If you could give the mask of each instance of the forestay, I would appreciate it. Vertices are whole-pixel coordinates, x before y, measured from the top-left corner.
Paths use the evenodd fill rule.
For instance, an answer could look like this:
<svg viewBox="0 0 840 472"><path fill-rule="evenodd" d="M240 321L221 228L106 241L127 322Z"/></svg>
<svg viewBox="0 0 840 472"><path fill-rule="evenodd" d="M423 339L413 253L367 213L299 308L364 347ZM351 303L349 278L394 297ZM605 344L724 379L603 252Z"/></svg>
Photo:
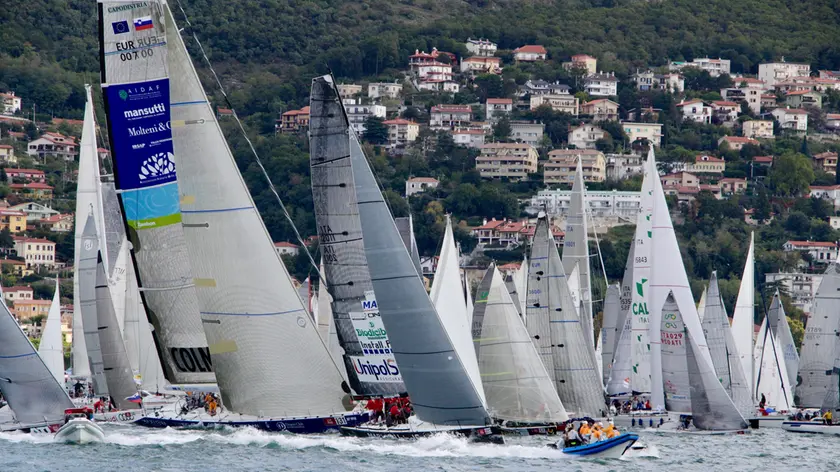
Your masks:
<svg viewBox="0 0 840 472"><path fill-rule="evenodd" d="M346 367L351 388L359 395L395 395L405 390L390 340L377 306L378 299L374 290L365 254L356 188L353 184L353 169L350 158L350 143L346 118L331 83L316 78L312 84L310 100L310 163L314 208L327 288L332 299L332 316L338 339L345 352L341 365Z"/></svg>
<svg viewBox="0 0 840 472"><path fill-rule="evenodd" d="M748 429L748 425L730 398L723 389L717 388L719 384L716 373L711 366L705 363L703 359L695 355L697 346L692 336L686 332L686 351L688 374L691 390L691 402L692 422L699 430L716 431L727 431Z"/></svg>
<svg viewBox="0 0 840 472"><path fill-rule="evenodd" d="M4 303L0 309L0 391L14 413L16 420L24 426L32 426L62 422L65 409L74 407L63 386L63 381L60 385L38 354Z"/></svg>
<svg viewBox="0 0 840 472"><path fill-rule="evenodd" d="M801 347L801 357L799 367L799 383L796 391L799 408L820 408L826 397L836 386L828 372L832 371L836 345L840 328L840 265L832 262L827 268L816 293L810 316L807 321L805 333Z"/></svg>
<svg viewBox="0 0 840 472"><path fill-rule="evenodd" d="M102 81L115 171L115 183L118 190L138 278L148 318L152 325L166 378L173 383L215 383L213 368L199 312L192 271L189 263L179 203L180 198L173 152L173 130L187 126L181 115L172 112L185 104L176 97L170 100L169 70L171 63L167 45L174 38L180 38L173 24L167 27L168 7L160 0L151 0L146 2L100 2L99 7ZM226 247L223 253L229 254L232 247ZM189 126L201 126L191 121Z"/></svg>
<svg viewBox="0 0 840 472"><path fill-rule="evenodd" d="M59 281L56 277L55 291L44 326L39 344L38 353L47 367L60 385L64 385L64 363L63 340L61 328L60 298Z"/></svg>
<svg viewBox="0 0 840 472"><path fill-rule="evenodd" d="M320 337L262 221L208 101L168 7L166 13L169 54L174 153L181 193L180 203L189 262L192 267L204 329L223 402L229 410L243 414L275 417L322 416L343 411L342 396L349 391Z"/></svg>
<svg viewBox="0 0 840 472"><path fill-rule="evenodd" d="M95 394L105 396L109 394L108 385L105 376L102 354L98 330L98 319L96 301L96 275L99 246L99 241L93 214L89 212L83 231L81 243L81 249L78 256L79 290L79 303L84 329L84 335L93 385Z"/></svg>
<svg viewBox="0 0 840 472"><path fill-rule="evenodd" d="M686 339L687 333L682 314L672 293L669 292L668 297L662 309L661 324L661 349L662 377L664 388L665 409L670 412L685 413L692 413L691 391L688 372L688 366L686 360Z"/></svg>
<svg viewBox="0 0 840 472"><path fill-rule="evenodd" d="M426 291L422 280L404 244L356 137L350 133L350 152L362 226L365 251L382 320L394 347L395 355L418 419L437 424L482 425L491 420L479 393L472 383L462 361L456 352ZM332 81L331 77L327 76L315 80Z"/></svg>
<svg viewBox="0 0 840 472"><path fill-rule="evenodd" d="M501 276L495 266L491 266L479 286L476 301L476 315L474 319L474 342L489 410L496 419L528 423L556 423L566 421L568 417L550 378L538 356Z"/></svg>
<svg viewBox="0 0 840 472"><path fill-rule="evenodd" d="M122 410L139 408L138 404L125 400L137 392L137 388L134 382L133 374L126 351L121 331L119 327L111 298L111 294L103 261L100 252L97 263L96 272L96 305L98 334L102 355L104 372L108 385L110 395L118 409Z"/></svg>

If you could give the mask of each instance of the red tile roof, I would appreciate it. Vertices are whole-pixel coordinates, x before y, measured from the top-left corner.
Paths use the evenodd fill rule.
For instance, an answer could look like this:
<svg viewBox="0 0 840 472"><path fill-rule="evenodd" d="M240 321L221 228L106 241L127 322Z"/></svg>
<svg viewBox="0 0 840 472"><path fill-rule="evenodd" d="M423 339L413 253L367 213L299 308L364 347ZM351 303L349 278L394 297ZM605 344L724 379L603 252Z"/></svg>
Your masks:
<svg viewBox="0 0 840 472"><path fill-rule="evenodd" d="M526 53L547 54L547 50L543 46L539 45L525 45L514 50L514 53L519 53L517 52Z"/></svg>
<svg viewBox="0 0 840 472"><path fill-rule="evenodd" d="M40 238L23 237L19 236L13 236L13 240L16 242L44 243L55 244L57 244L54 242L46 239Z"/></svg>
<svg viewBox="0 0 840 472"><path fill-rule="evenodd" d="M506 98L488 98L486 103L489 104L511 104L512 106L512 99Z"/></svg>
<svg viewBox="0 0 840 472"><path fill-rule="evenodd" d="M501 271L506 271L517 270L521 267L521 263L519 262L512 262L496 267Z"/></svg>
<svg viewBox="0 0 840 472"><path fill-rule="evenodd" d="M282 248L294 248L296 249L300 247L290 242L280 241L282 242L276 242L274 243L275 247Z"/></svg>
<svg viewBox="0 0 840 472"><path fill-rule="evenodd" d="M490 230L495 229L501 225L503 225L507 222L504 220L497 220L493 219L480 226L471 229L474 230Z"/></svg>
<svg viewBox="0 0 840 472"><path fill-rule="evenodd" d="M704 162L725 162L724 159L715 157L714 156L704 155L698 155L695 160L695 163ZM744 139L750 139L748 138L741 138Z"/></svg>
<svg viewBox="0 0 840 472"><path fill-rule="evenodd" d="M814 155L813 158L816 160L833 159L837 159L838 157L838 153L829 151Z"/></svg>
<svg viewBox="0 0 840 472"><path fill-rule="evenodd" d="M9 292L28 291L33 291L32 287L28 286L12 286L3 289L4 292Z"/></svg>
<svg viewBox="0 0 840 472"><path fill-rule="evenodd" d="M11 189L23 190L25 189L44 190L53 190L53 187L44 183L36 182L31 183L17 184L8 184Z"/></svg>
<svg viewBox="0 0 840 472"><path fill-rule="evenodd" d="M685 101L680 103L675 106L680 107L698 103L703 103L703 101L699 99L693 99L691 100Z"/></svg>
<svg viewBox="0 0 840 472"><path fill-rule="evenodd" d="M730 101L720 100L718 101L713 101L712 104L721 107L739 107L738 103Z"/></svg>
<svg viewBox="0 0 840 472"><path fill-rule="evenodd" d="M745 144L754 144L758 145L760 143L756 140L751 138L735 136L724 136L721 138L724 142L736 144L740 143ZM722 161L722 159L719 160Z"/></svg>
<svg viewBox="0 0 840 472"><path fill-rule="evenodd" d="M19 168L3 168L4 172L7 174L13 174L11 173L18 174L22 173L29 174L37 174L44 175L44 171L35 169Z"/></svg>
<svg viewBox="0 0 840 472"><path fill-rule="evenodd" d="M754 162L763 163L772 163L773 161L773 156L755 156L753 159Z"/></svg>
<svg viewBox="0 0 840 472"><path fill-rule="evenodd" d="M396 118L398 119L388 120L383 122L383 124L388 125L417 125L417 123L416 122L400 118Z"/></svg>
<svg viewBox="0 0 840 472"><path fill-rule="evenodd" d="M802 109L784 108L778 108L775 110L779 110L787 113L798 114L807 114L807 111Z"/></svg>
<svg viewBox="0 0 840 472"><path fill-rule="evenodd" d="M802 95L810 93L813 93L809 90L799 90L797 91L791 91L786 94L786 96L798 95Z"/></svg>
<svg viewBox="0 0 840 472"><path fill-rule="evenodd" d="M451 105L442 104L431 107L431 113L471 113L471 107L468 105Z"/></svg>
<svg viewBox="0 0 840 472"><path fill-rule="evenodd" d="M437 179L429 177L415 177L408 179L408 182L431 183L440 183Z"/></svg>
<svg viewBox="0 0 840 472"><path fill-rule="evenodd" d="M797 247L828 247L832 248L837 247L837 243L833 242L828 242L806 241L794 241L790 240L785 243Z"/></svg>

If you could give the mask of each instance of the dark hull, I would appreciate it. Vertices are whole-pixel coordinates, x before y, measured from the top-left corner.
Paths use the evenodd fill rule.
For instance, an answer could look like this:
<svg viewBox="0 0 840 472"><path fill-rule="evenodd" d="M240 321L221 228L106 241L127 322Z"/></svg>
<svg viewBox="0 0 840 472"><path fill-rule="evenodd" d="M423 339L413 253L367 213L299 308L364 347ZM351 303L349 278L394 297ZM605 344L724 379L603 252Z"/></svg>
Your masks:
<svg viewBox="0 0 840 472"><path fill-rule="evenodd" d="M392 428L386 428L371 426L359 425L361 426L342 426L340 431L343 436L366 438L414 439L420 438L442 433L453 434L469 438L472 442L501 444L505 444L499 426L452 428L430 429Z"/></svg>
<svg viewBox="0 0 840 472"><path fill-rule="evenodd" d="M528 425L530 426L515 427L501 426L501 434L509 436L540 436L557 435L557 425Z"/></svg>
<svg viewBox="0 0 840 472"><path fill-rule="evenodd" d="M339 416L268 419L249 421L227 421L209 422L161 417L142 417L133 424L155 428L195 428L212 429L222 427L252 427L263 431L276 432L286 432L300 434L316 434L339 430L343 425L354 426L368 421L368 413L350 414Z"/></svg>

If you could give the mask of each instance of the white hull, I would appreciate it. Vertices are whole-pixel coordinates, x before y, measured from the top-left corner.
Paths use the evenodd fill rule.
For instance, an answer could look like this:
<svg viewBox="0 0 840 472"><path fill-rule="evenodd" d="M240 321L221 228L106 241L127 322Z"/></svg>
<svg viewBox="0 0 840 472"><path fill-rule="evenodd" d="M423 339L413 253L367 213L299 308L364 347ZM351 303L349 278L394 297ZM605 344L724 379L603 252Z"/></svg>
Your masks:
<svg viewBox="0 0 840 472"><path fill-rule="evenodd" d="M85 444L95 442L100 442L104 441L104 431L97 425L91 421L83 418L74 418L59 429L55 436L56 442L76 444Z"/></svg>
<svg viewBox="0 0 840 472"><path fill-rule="evenodd" d="M665 425L679 420L679 414L671 414L664 412L657 413L655 412L643 412L626 415L617 415L612 418L614 425L621 430L629 430L647 428L658 428Z"/></svg>
<svg viewBox="0 0 840 472"><path fill-rule="evenodd" d="M781 428L786 431L798 433L824 434L835 435L840 435L840 424L836 424L828 425L821 422L809 422L787 421L782 423Z"/></svg>
<svg viewBox="0 0 840 472"><path fill-rule="evenodd" d="M776 428L774 429L782 428L782 422L790 421L788 417L784 415L777 416L763 416L757 417L758 423L759 428Z"/></svg>
<svg viewBox="0 0 840 472"><path fill-rule="evenodd" d="M94 413L94 420L98 422L129 424L134 422L143 416L143 411L139 409L135 410L127 410L113 411L101 413Z"/></svg>

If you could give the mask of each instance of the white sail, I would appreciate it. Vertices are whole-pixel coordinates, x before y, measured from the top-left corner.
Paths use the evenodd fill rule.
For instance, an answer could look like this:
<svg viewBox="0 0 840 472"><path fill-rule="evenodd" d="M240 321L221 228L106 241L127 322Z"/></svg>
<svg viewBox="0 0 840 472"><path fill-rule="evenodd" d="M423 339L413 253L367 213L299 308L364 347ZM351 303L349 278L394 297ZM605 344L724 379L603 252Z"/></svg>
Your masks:
<svg viewBox="0 0 840 472"><path fill-rule="evenodd" d="M599 347L601 349L600 356L602 363L602 378L604 385L608 384L616 344L614 337L619 332L616 327L619 318L620 302L620 286L617 284L608 286L603 307L603 319Z"/></svg>
<svg viewBox="0 0 840 472"><path fill-rule="evenodd" d="M664 403L666 411L681 413L691 413L691 390L686 357L687 332L683 317L673 294L669 292L668 297L662 308L661 325L661 373L664 390Z"/></svg>
<svg viewBox="0 0 840 472"><path fill-rule="evenodd" d="M818 408L822 406L826 397L837 390L837 385L832 383L833 376L826 374L834 368L835 345L840 337L840 271L840 265L832 262L827 268L816 293L810 316L807 321L806 329L801 348L801 356L798 373L801 380L796 389L797 405L803 408Z"/></svg>
<svg viewBox="0 0 840 472"><path fill-rule="evenodd" d="M651 344L654 339L651 335L652 328L651 311L655 309L651 302L651 265L653 257L653 232L654 182L660 181L652 148L647 158L641 192L641 210L638 216L633 242L632 281L630 285L630 304L628 316L630 324L630 385L634 392L651 392ZM662 309L657 305L656 310Z"/></svg>
<svg viewBox="0 0 840 472"><path fill-rule="evenodd" d="M326 280L320 280L317 295L317 314L316 319L319 335L326 344L330 332L330 328L333 324L333 315L331 307L332 299L327 289ZM324 265L322 256L319 269L320 274L324 274ZM337 364L342 365L343 361Z"/></svg>
<svg viewBox="0 0 840 472"><path fill-rule="evenodd" d="M81 245L81 249L78 255L79 293L79 306L83 322L85 342L91 375L93 381L94 393L98 395L108 395L109 391L105 375L103 360L99 337L97 308L96 303L96 274L99 246L99 240L96 230L93 213L88 211L88 217L85 223Z"/></svg>
<svg viewBox="0 0 840 472"><path fill-rule="evenodd" d="M631 351L632 329L631 304L633 296L632 290L634 274L633 270L635 249L635 239L630 245L625 266L625 270L619 290L619 305L613 336L602 336L606 348L611 338L613 346L612 356L607 358L609 363L604 373L606 390L608 395L615 395L631 391L632 355ZM647 334L645 329L645 339Z"/></svg>
<svg viewBox="0 0 840 472"><path fill-rule="evenodd" d="M778 342L774 333L768 326L767 318L766 316L761 325L755 345L753 362L755 366L755 376L753 384L755 385L755 401L759 401L764 394L766 406L785 411L790 409L793 400L790 396L787 380L786 368L784 364L784 358L777 349Z"/></svg>
<svg viewBox="0 0 840 472"><path fill-rule="evenodd" d="M119 251L112 267L105 266L110 275L108 279L108 283L111 293L111 297L117 322L122 333L125 327L126 294L127 280L127 269L130 258L130 253L128 247L128 242L123 235L121 242ZM105 251L103 247L102 253L104 265Z"/></svg>
<svg viewBox="0 0 840 472"><path fill-rule="evenodd" d="M578 314L582 317L586 316L590 319L589 323L591 327L593 314L592 309L590 272L590 258L588 246L588 235L587 206L581 159L578 157L575 178L571 192L570 208L566 218L566 224L562 258L564 270L568 277L569 288L575 301L575 307L579 308L582 301L585 311ZM594 347L594 333L589 335ZM577 276L573 272L577 265Z"/></svg>
<svg viewBox="0 0 840 472"><path fill-rule="evenodd" d="M526 310L525 309L527 297L527 284L529 263L527 253L523 257L523 261L520 267L517 271L514 278L514 283L516 284L517 294L517 298L522 312L523 320L524 322Z"/></svg>
<svg viewBox="0 0 840 472"><path fill-rule="evenodd" d="M72 348L73 376L84 377L90 376L90 370L85 340L83 323L80 306L79 285L79 259L81 251L82 236L87 216L93 211L94 229L97 235L99 228L103 226L101 218L100 173L98 162L95 115L91 89L91 85L85 85L86 93L86 101L84 119L79 153L79 163L74 226L74 249L75 259L74 263L73 290L74 309L73 320L73 344Z"/></svg>
<svg viewBox="0 0 840 472"><path fill-rule="evenodd" d="M472 291L468 274L465 269L463 272L463 278L466 301L466 307L467 319L468 321L467 326L471 326L474 307L473 299L471 291Z"/></svg>
<svg viewBox="0 0 840 472"><path fill-rule="evenodd" d="M702 324L704 319L707 300L707 292L708 288L704 287L697 309L699 318Z"/></svg>
<svg viewBox="0 0 840 472"><path fill-rule="evenodd" d="M465 297L461 280L457 248L455 244L451 221L448 217L437 268L431 289L430 297L440 317L444 327L456 351L461 359L473 385L481 398L483 405L487 405L482 385L478 363L473 345L471 330L471 325L466 323L468 319Z"/></svg>
<svg viewBox="0 0 840 472"><path fill-rule="evenodd" d="M792 405L796 392L797 378L800 360L796 347L779 294L777 289L771 306L778 309L768 311L768 322L770 328L776 336L778 353L784 358L786 380L786 384L788 387L789 395Z"/></svg>
<svg viewBox="0 0 840 472"><path fill-rule="evenodd" d="M489 410L495 418L511 421L531 423L554 423L568 420L568 416L548 374L538 355L500 274L495 266L491 266L481 283L477 294L475 326L473 333L483 383Z"/></svg>
<svg viewBox="0 0 840 472"><path fill-rule="evenodd" d="M279 417L326 415L342 411L342 376L319 336L262 221L217 121L169 9L164 10L168 42L174 154L188 255L193 271L202 321L223 403L230 410L242 414Z"/></svg>
<svg viewBox="0 0 840 472"><path fill-rule="evenodd" d="M755 372L753 365L754 306L755 288L754 273L755 269L754 252L754 233L751 233L750 244L741 281L739 292L734 310L732 325L732 331L742 366L742 370L749 379L754 378ZM755 394L755 390L751 394Z"/></svg>
<svg viewBox="0 0 840 472"><path fill-rule="evenodd" d="M668 294L672 294L687 330L698 344L695 353L698 357L698 363L712 364L690 287L663 190L659 178L652 179L653 189L652 238L651 250L650 287L651 291L648 307L650 315L651 363L651 403L654 410L665 407L665 395L663 379L664 366L661 354L662 341L661 336L663 307Z"/></svg>
<svg viewBox="0 0 840 472"><path fill-rule="evenodd" d="M55 378L59 385L64 385L64 364L63 337L61 331L60 297L59 288L59 282L57 278L56 279L54 296L43 329L38 350L39 355Z"/></svg>

